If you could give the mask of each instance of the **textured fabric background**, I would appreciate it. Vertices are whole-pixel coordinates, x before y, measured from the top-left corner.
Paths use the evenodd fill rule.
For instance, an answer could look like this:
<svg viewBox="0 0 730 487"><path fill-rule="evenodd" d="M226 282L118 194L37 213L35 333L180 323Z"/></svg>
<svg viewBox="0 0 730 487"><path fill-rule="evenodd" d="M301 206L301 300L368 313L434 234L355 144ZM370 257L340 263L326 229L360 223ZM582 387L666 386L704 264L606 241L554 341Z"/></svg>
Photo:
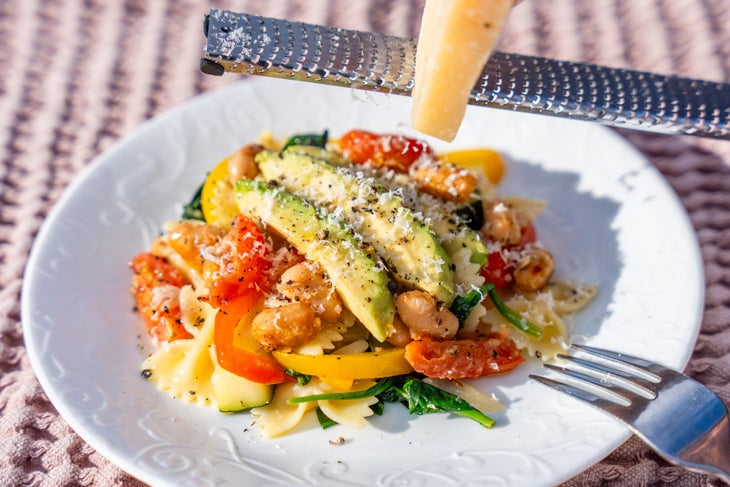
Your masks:
<svg viewBox="0 0 730 487"><path fill-rule="evenodd" d="M140 485L79 438L53 408L33 375L23 343L20 292L26 258L43 219L70 181L98 154L147 119L195 95L239 79L233 75L215 79L198 73L198 60L202 45L201 20L210 6L405 36L418 34L421 0L257 0L224 2L196 0L0 0L0 286L0 485ZM514 10L500 48L504 50L725 81L730 81L730 3L725 0L526 0ZM687 372L730 400L730 143L621 132L662 171L681 198L697 230L705 262L707 290L703 327ZM720 485L716 481L666 464L634 437L603 461L571 480L566 485Z"/></svg>

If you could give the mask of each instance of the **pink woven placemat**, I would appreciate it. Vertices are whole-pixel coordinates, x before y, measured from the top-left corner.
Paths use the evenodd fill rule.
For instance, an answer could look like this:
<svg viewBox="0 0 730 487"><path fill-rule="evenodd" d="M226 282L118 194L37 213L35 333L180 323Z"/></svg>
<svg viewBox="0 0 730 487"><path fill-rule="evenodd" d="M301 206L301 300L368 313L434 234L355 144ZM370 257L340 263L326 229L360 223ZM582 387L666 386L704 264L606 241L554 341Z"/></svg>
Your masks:
<svg viewBox="0 0 730 487"><path fill-rule="evenodd" d="M22 275L33 239L50 208L73 178L99 153L147 119L195 95L233 81L236 77L213 78L200 74L197 67L202 44L201 21L212 2L200 0L4 0L0 6L0 234L0 485L140 485L95 451L71 430L46 398L32 372L23 343L20 309ZM719 81L730 81L730 4L722 0L526 0L514 10L501 45L504 50L684 75ZM688 211L702 245L707 285L703 324L687 372L730 400L730 143L621 132L662 171ZM248 0L212 3L215 7L406 36L417 35L422 1L410 0ZM721 485L712 479L666 464L634 437L605 459L565 485Z"/></svg>

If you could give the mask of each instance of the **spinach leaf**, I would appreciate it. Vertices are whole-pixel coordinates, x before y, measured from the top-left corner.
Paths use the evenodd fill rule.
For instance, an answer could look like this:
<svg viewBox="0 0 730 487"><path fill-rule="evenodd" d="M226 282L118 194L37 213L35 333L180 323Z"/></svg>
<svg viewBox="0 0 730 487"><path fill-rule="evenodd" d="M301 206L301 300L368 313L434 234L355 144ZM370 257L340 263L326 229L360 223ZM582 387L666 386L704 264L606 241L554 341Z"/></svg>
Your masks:
<svg viewBox="0 0 730 487"><path fill-rule="evenodd" d="M337 400L356 399L373 396L376 396L391 386L394 381L394 378L386 378L380 380L375 384L369 388L361 391L330 393L318 394L314 395L290 398L287 402L293 404L323 400Z"/></svg>
<svg viewBox="0 0 730 487"><path fill-rule="evenodd" d="M368 389L361 391L321 394L302 397L289 398L288 402L293 404L312 401L354 399L375 396L382 402L400 403L407 407L410 413L418 415L433 413L453 413L473 420L486 427L494 426L495 421L474 408L461 398L424 382L415 374L398 376L381 379ZM382 414L382 405L378 407L372 406L374 414ZM324 421L320 418L320 424Z"/></svg>
<svg viewBox="0 0 730 487"><path fill-rule="evenodd" d="M505 304L496 290L493 283L485 283L478 289L473 289L464 296L457 296L452 303L450 310L459 320L459 328L463 327L464 323L475 306L477 305L488 295L494 304L499 314L512 325L531 337L538 339L542 336L543 329L520 315Z"/></svg>
<svg viewBox="0 0 730 487"><path fill-rule="evenodd" d="M286 374L291 376L296 379L298 384L302 386L307 385L311 379L310 375L303 374L296 371L292 369L284 369Z"/></svg>
<svg viewBox="0 0 730 487"><path fill-rule="evenodd" d="M198 220L205 221L205 219L202 210L202 195L203 183L199 187L192 198L183 208L182 218L189 220Z"/></svg>
<svg viewBox="0 0 730 487"><path fill-rule="evenodd" d="M489 296L498 312L511 324L526 334L534 338L539 339L542 335L543 329L520 315L505 304L493 286L488 292Z"/></svg>
<svg viewBox="0 0 730 487"><path fill-rule="evenodd" d="M481 229L484 224L483 205L481 198L476 198L465 205L455 210L455 214L471 229L477 231Z"/></svg>
<svg viewBox="0 0 730 487"><path fill-rule="evenodd" d="M459 328L463 327L465 322L475 306L476 306L486 297L488 292L495 287L492 283L485 283L478 289L474 289L472 290L464 296L456 296L449 309L457 318L459 322Z"/></svg>
<svg viewBox="0 0 730 487"><path fill-rule="evenodd" d="M282 150L287 148L291 146L298 145L313 146L318 147L325 148L328 140L328 131L326 130L321 134L301 134L295 135L288 139L284 146Z"/></svg>
<svg viewBox="0 0 730 487"><path fill-rule="evenodd" d="M318 422L322 429L326 429L331 426L338 424L338 423L327 416L320 408L316 408L316 414Z"/></svg>
<svg viewBox="0 0 730 487"><path fill-rule="evenodd" d="M399 402L408 408L409 413L419 415L434 413L453 413L476 421L486 428L493 427L495 421L474 408L461 398L422 381L415 376L398 376L399 381L377 397L386 402Z"/></svg>

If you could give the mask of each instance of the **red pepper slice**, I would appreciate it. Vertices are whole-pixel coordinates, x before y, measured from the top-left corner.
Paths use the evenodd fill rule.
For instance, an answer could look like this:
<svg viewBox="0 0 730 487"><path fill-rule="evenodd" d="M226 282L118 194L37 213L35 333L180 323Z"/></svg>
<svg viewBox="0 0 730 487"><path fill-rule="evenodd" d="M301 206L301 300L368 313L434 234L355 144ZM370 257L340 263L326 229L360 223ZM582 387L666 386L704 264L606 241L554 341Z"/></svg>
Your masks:
<svg viewBox="0 0 730 487"><path fill-rule="evenodd" d="M243 320L251 320L255 314L255 310L262 298L262 294L258 290L250 289L222 304L216 316L214 335L214 342L216 349L216 354L219 365L230 372L255 382L266 384L277 384L294 380L291 376L285 373L283 368L271 355L260 347L249 346L242 348L236 341L237 332L247 332L239 328L239 324ZM240 326L245 327L245 321Z"/></svg>

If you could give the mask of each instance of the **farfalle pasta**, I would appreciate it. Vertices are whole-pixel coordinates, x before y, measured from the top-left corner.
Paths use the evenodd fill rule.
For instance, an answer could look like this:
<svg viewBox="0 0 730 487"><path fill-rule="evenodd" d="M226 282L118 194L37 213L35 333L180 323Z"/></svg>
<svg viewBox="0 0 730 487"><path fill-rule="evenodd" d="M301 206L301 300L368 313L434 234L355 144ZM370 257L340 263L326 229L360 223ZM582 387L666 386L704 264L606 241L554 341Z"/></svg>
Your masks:
<svg viewBox="0 0 730 487"><path fill-rule="evenodd" d="M133 296L156 349L141 365L143 376L177 399L215 407L226 413L250 410L263 436L276 437L293 429L313 411L324 428L335 423L359 429L388 402L402 403L414 414L448 412L466 416L488 427L495 422L481 406L494 400L475 400L475 389L462 384L463 380L509 372L530 357L548 358L564 350L570 340L563 317L584 307L598 290L593 286L572 286L554 276L552 254L540 244L533 222L545 205L542 201L496 196L497 177L502 171L500 156L486 149L438 155L426 143L400 135L351 130L333 141L328 133L296 135L281 145L270 135L237 151L213 168L179 221L169 222L147 251L132 258Z"/></svg>

